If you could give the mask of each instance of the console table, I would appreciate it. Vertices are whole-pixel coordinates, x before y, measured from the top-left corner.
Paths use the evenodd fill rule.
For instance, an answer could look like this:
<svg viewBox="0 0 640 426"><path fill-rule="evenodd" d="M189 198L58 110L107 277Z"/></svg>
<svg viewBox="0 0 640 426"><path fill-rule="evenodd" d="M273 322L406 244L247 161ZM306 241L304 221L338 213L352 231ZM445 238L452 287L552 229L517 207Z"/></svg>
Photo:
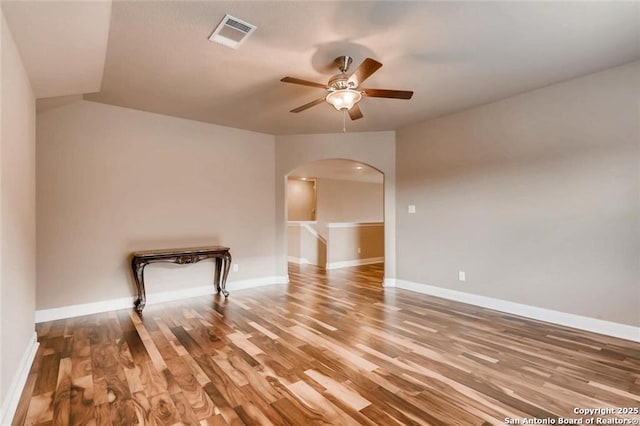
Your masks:
<svg viewBox="0 0 640 426"><path fill-rule="evenodd" d="M222 292L225 297L228 297L229 293L226 289L226 282L230 267L232 258L228 247L218 246L201 247L142 251L132 253L131 266L138 294L134 304L138 312L142 312L146 304L146 295L144 279L144 269L148 264L160 262L183 264L189 264L196 263L202 260L211 258L215 258L214 286L215 285L218 293Z"/></svg>

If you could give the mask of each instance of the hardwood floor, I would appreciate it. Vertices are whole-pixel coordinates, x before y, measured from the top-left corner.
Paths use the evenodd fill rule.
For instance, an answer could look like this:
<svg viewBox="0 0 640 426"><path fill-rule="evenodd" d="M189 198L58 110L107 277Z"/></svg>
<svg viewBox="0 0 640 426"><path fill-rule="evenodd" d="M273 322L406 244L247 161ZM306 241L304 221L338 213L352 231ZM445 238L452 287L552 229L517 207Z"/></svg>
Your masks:
<svg viewBox="0 0 640 426"><path fill-rule="evenodd" d="M323 272L315 267L290 266L290 286L276 286L233 292L228 300L216 295L148 306L142 318L132 309L38 324L40 347L14 419L14 425L75 425L270 424L279 425L406 424L465 425L506 424L511 419L554 419L557 425L560 418L638 421L636 413L575 413L573 409L640 408L640 344L553 325L402 290L381 288L382 265L376 265Z"/></svg>

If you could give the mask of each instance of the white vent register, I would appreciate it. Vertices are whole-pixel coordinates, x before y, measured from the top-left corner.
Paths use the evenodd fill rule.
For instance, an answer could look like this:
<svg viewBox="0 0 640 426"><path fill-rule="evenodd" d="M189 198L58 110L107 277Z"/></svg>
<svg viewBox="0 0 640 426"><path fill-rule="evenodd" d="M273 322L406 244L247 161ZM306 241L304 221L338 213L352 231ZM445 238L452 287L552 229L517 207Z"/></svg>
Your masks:
<svg viewBox="0 0 640 426"><path fill-rule="evenodd" d="M227 14L213 32L209 38L209 40L236 49L254 32L257 27L256 26L246 22Z"/></svg>

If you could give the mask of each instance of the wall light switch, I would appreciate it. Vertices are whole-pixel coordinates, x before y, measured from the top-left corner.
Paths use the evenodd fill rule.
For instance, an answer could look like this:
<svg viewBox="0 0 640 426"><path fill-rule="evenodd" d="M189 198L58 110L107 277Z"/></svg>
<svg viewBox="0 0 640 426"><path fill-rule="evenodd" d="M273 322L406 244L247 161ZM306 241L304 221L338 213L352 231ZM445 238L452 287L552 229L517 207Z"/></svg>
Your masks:
<svg viewBox="0 0 640 426"><path fill-rule="evenodd" d="M239 265L237 264L232 264L232 271L234 272L238 272L239 268Z"/></svg>
<svg viewBox="0 0 640 426"><path fill-rule="evenodd" d="M416 206L414 205L408 205L408 213L412 214L416 213Z"/></svg>
<svg viewBox="0 0 640 426"><path fill-rule="evenodd" d="M466 281L466 273L463 271L459 271L459 281Z"/></svg>

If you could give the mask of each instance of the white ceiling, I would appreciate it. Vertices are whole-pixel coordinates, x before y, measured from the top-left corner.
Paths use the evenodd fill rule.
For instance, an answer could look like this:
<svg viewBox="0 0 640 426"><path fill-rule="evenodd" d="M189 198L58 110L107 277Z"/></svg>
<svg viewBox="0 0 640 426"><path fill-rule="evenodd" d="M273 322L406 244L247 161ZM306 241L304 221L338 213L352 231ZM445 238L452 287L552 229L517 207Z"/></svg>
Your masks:
<svg viewBox="0 0 640 426"><path fill-rule="evenodd" d="M478 105L575 77L640 59L640 2L413 2L389 1L331 2L259 1L113 1L101 90L85 99L273 134L341 132L342 115L326 103L295 115L287 111L322 96L322 89L280 83L280 77L291 76L324 83L337 71L330 66L334 58L345 53L354 57L354 66L369 56L385 65L367 81L366 87L414 90L412 101L366 98L361 103L364 119L347 123L347 131L373 131L397 129L433 117ZM39 26L75 13L67 10L84 2L40 2L23 1L13 4L6 16L14 33L31 33L16 37L19 48L35 57L50 57L50 41L38 36ZM209 35L226 13L256 25L258 29L237 51L208 41ZM70 75L84 65L76 61L67 62L63 53L54 54ZM86 24L73 46L87 39L90 47L103 31L98 24L93 38L86 34ZM32 61L25 62L31 76L34 72ZM59 13L51 14L51 4L61 8ZM15 11L28 7L29 14Z"/></svg>

